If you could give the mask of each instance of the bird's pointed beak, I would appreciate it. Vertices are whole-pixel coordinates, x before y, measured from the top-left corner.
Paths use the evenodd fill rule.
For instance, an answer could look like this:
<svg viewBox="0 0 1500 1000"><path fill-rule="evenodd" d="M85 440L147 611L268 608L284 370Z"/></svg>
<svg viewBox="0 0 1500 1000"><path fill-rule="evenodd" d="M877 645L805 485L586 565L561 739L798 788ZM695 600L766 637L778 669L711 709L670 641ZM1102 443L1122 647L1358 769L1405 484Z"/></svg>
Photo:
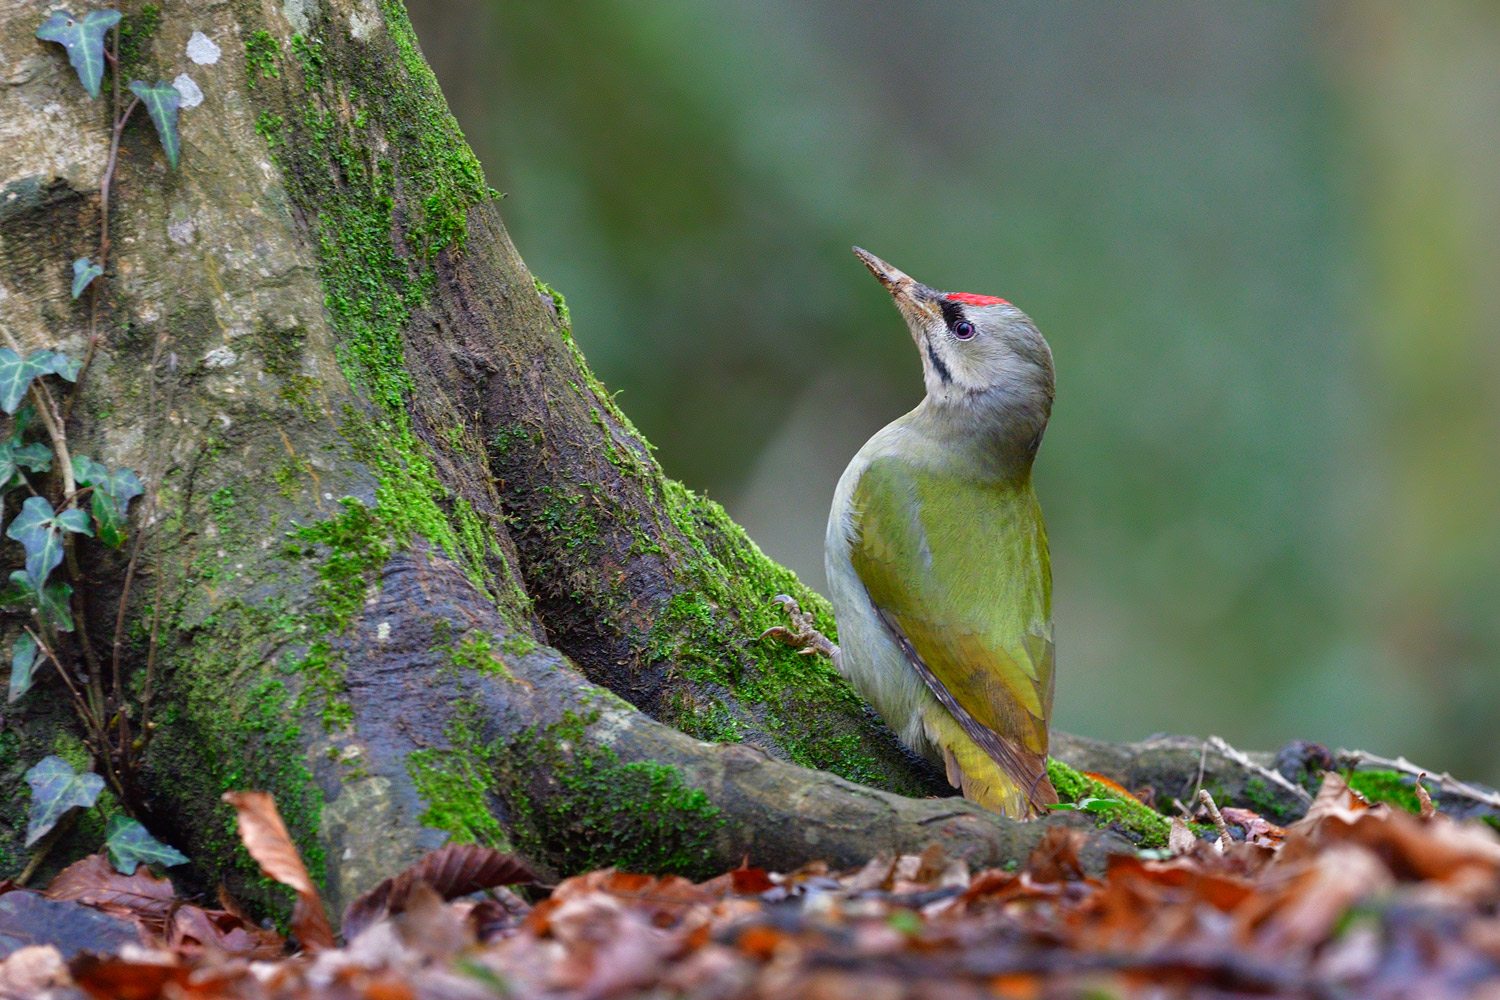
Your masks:
<svg viewBox="0 0 1500 1000"><path fill-rule="evenodd" d="M853 252L887 289L901 313L915 329L925 325L927 321L941 314L938 302L942 294L917 281L873 254L855 245Z"/></svg>

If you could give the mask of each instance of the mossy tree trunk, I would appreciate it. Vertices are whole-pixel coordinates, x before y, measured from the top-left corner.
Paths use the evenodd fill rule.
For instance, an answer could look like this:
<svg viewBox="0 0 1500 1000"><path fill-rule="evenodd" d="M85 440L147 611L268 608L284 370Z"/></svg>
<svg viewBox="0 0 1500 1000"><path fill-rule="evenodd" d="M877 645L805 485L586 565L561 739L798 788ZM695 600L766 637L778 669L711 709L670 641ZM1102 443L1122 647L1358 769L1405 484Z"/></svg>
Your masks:
<svg viewBox="0 0 1500 1000"><path fill-rule="evenodd" d="M182 167L169 171L144 115L124 130L110 222L114 247L101 298L98 353L76 391L69 432L73 450L140 471L149 491L134 509L141 558L128 596L122 662L136 702L150 677L150 739L136 811L161 835L245 894L267 893L234 846L222 790L268 787L339 902L449 837L518 847L555 872L604 863L705 874L741 860L787 867L817 856L841 862L938 839L980 861L1015 856L1037 835L956 800L905 798L947 790L927 766L911 757L826 665L755 639L774 619L771 596L791 591L831 626L826 605L762 555L718 507L668 480L574 349L562 300L531 277L505 235L496 198L448 112L400 5L393 0L124 4L128 73L149 80L190 76L205 100L181 111ZM0 303L8 333L24 347L86 353L89 300L69 298L69 265L99 243L99 183L108 149L107 102L88 100L60 48L34 39L45 5L12 3L1 11ZM80 757L58 678L47 676L5 716L1 842L8 872L22 867L26 766L50 751ZM127 556L84 541L77 579L93 644L110 644Z"/></svg>
<svg viewBox="0 0 1500 1000"><path fill-rule="evenodd" d="M72 451L140 471L148 492L135 506L132 530L142 541L133 587L123 593L127 556L86 541L79 547L79 611L94 645L108 648L123 592L122 663L137 725L146 710L157 726L144 754L138 803L122 803L195 860L197 875L268 903L277 897L237 848L223 790L269 788L336 906L450 837L519 849L554 874L604 864L703 875L749 860L782 869L819 857L839 865L936 841L980 864L1021 857L1042 833L953 798L941 777L906 751L826 664L755 638L778 618L770 598L791 592L831 630L828 606L760 552L717 506L668 479L575 350L563 299L531 276L505 234L497 200L449 113L398 0L237 0L216 4L126 1L122 61L145 80L192 78L205 100L181 112L181 169L169 170L144 115L124 130L110 223L114 246L100 299L98 353L73 395ZM9 3L0 14L0 314L20 346L86 353L90 300L69 298L70 263L99 244L100 183L108 151L107 103L88 100L60 48L34 39L47 4ZM49 752L86 764L59 678L48 675L5 713L0 756L0 876L24 867L25 768ZM84 819L52 860L99 846L97 819ZM1193 771L1197 750L1176 748L1177 773ZM1105 760L1108 750L1077 744L1080 758Z"/></svg>

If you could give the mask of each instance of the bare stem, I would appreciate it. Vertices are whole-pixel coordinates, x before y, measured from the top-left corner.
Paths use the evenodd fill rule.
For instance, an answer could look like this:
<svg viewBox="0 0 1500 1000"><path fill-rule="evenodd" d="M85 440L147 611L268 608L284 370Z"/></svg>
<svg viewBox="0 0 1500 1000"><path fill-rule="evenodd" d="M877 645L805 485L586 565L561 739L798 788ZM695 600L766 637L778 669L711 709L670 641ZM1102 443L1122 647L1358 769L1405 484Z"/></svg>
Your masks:
<svg viewBox="0 0 1500 1000"><path fill-rule="evenodd" d="M36 403L36 408L51 439L58 465L58 469L63 478L63 496L70 499L76 491L76 483L63 423L50 390L42 380L38 379L31 384L30 391Z"/></svg>
<svg viewBox="0 0 1500 1000"><path fill-rule="evenodd" d="M1287 791L1305 805L1311 804L1312 796L1304 789L1289 780L1277 771L1263 767L1218 736L1210 736L1209 743L1216 751L1234 763L1258 775L1265 780Z"/></svg>
<svg viewBox="0 0 1500 1000"><path fill-rule="evenodd" d="M72 827L76 821L76 812L70 812L61 818L51 831L44 836L36 851L22 872L15 880L15 885L24 887L35 874L52 849Z"/></svg>
<svg viewBox="0 0 1500 1000"><path fill-rule="evenodd" d="M102 732L102 722L92 715L88 705L68 672L44 637L40 628L34 631L29 627L25 627L26 632L31 636L62 678L70 693L74 707L91 738L97 738Z"/></svg>
<svg viewBox="0 0 1500 1000"><path fill-rule="evenodd" d="M1231 840L1227 824L1218 806L1207 789L1199 789L1198 796L1200 803L1204 805L1213 821L1218 833L1217 849L1221 854L1229 850Z"/></svg>
<svg viewBox="0 0 1500 1000"><path fill-rule="evenodd" d="M1353 769L1365 763L1379 768L1397 771L1414 776L1425 775L1445 793L1462 797L1496 808L1500 808L1500 794L1455 779L1447 772L1434 775L1426 769L1418 767L1403 757L1392 759L1375 755L1365 751L1339 749L1334 756L1341 766Z"/></svg>
<svg viewBox="0 0 1500 1000"><path fill-rule="evenodd" d="M119 112L121 98L118 53L119 32L117 27L113 33L113 110L115 114L109 151L100 187L100 237L97 266L107 271L107 261L111 245L109 231L111 191L123 129L139 102L139 98L133 97L123 113ZM99 342L98 317L103 279L102 275L91 284L90 314L88 344L80 369L77 381L81 382L90 366ZM66 420L78 395L76 390L68 399L62 416Z"/></svg>

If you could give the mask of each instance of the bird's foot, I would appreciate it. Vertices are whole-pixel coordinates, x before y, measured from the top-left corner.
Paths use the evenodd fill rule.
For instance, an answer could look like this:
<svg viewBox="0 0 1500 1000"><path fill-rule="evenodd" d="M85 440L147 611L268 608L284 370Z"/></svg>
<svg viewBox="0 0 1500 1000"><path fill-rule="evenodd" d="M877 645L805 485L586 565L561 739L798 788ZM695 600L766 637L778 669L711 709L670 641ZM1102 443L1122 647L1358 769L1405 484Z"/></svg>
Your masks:
<svg viewBox="0 0 1500 1000"><path fill-rule="evenodd" d="M791 627L777 626L768 629L761 635L762 639L773 639L786 645L796 647L799 654L804 655L822 654L834 659L839 648L815 627L813 616L802 611L796 601L788 595L781 594L772 599L786 611Z"/></svg>

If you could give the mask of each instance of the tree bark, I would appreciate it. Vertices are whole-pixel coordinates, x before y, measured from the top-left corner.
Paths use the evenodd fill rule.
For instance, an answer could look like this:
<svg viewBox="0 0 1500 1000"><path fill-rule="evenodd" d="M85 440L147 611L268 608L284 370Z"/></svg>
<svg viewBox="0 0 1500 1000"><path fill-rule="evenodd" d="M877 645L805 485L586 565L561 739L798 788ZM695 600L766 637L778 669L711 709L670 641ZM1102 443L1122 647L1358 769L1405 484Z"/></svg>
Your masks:
<svg viewBox="0 0 1500 1000"><path fill-rule="evenodd" d="M445 106L398 2L198 3L168 0L155 27L139 5L122 6L143 79L191 76L206 100L181 112L182 168L168 171L150 124L139 114L124 131L110 222L115 246L101 296L102 341L76 396L69 433L75 451L137 470L148 485L132 526L144 541L130 593L123 665L138 693L154 661L140 816L242 895L273 897L235 845L220 794L229 788L268 787L337 904L450 836L518 848L555 872L610 863L702 874L749 859L786 868L816 856L843 863L936 840L981 863L1022 855L1039 834L957 801L903 798L947 789L928 766L910 755L826 664L756 640L775 619L771 596L791 591L832 627L826 605L763 556L719 508L672 483L581 361L556 298L535 283L506 237L495 198ZM108 102L88 100L59 47L37 41L34 5L8 4L0 18L6 99L0 118L0 223L5 325L21 346L87 353L87 301L68 297L68 264L97 245ZM4 841L8 871L24 865L25 768L48 752L81 753L56 677L47 677L6 715ZM91 643L109 645L126 557L84 541L77 585ZM196 31L220 47L217 60L191 63L183 54Z"/></svg>
<svg viewBox="0 0 1500 1000"><path fill-rule="evenodd" d="M143 540L132 589L123 591L127 556L83 541L75 584L90 641L108 647L119 601L128 611L122 658L135 723L154 722L134 809L156 834L188 853L204 886L223 878L237 894L267 904L279 899L234 842L224 790L268 788L336 907L448 838L518 849L554 875L605 864L704 875L741 862L788 869L817 857L841 865L934 842L978 865L1023 858L1049 825L1083 823L1078 815L1014 824L952 796L942 777L904 748L826 663L756 639L778 617L770 598L790 592L831 632L829 606L764 556L719 507L669 480L575 349L562 300L532 278L505 234L496 198L448 111L398 0L286 0L282 3L162 1L157 26L137 2L122 3L138 73L151 80L190 76L206 100L181 112L182 167L168 171L150 123L138 114L123 134L110 223L114 245L100 300L102 340L75 397L68 434L74 451L140 472L148 493L135 504L132 531ZM69 298L69 264L99 242L99 183L108 151L107 102L88 100L59 47L34 39L43 8L10 0L0 13L0 316L23 347L87 352L88 300ZM49 675L6 713L0 753L0 876L24 867L25 769L46 753L80 756L59 680ZM1134 754L1078 742L1075 753L1132 782ZM217 60L188 61L185 46L200 31L220 48ZM101 830L89 819L72 834L78 849L97 849Z"/></svg>

